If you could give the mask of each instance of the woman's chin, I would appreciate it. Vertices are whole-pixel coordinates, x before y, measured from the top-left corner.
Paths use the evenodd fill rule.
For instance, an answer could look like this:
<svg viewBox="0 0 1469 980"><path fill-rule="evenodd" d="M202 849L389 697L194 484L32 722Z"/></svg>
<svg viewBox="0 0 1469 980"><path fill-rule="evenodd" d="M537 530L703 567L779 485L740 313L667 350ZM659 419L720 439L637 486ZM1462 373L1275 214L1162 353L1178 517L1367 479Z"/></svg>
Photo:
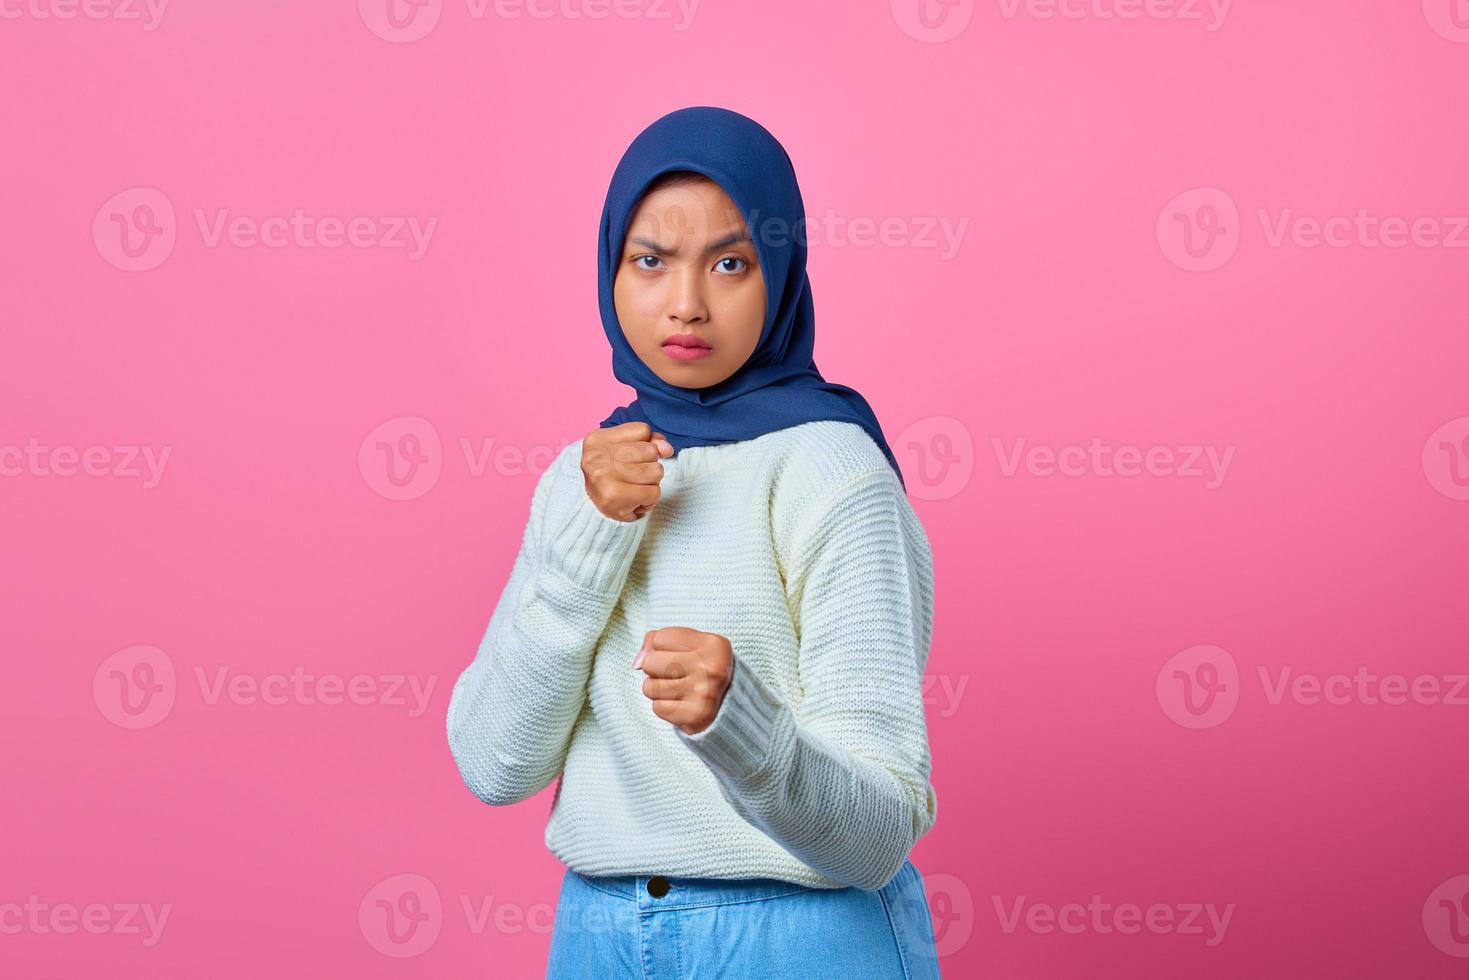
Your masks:
<svg viewBox="0 0 1469 980"><path fill-rule="evenodd" d="M716 372L712 372L706 369L694 369L690 367L680 368L676 366L671 368L664 367L655 371L663 381L673 386L689 390L697 390L709 387L725 379Z"/></svg>

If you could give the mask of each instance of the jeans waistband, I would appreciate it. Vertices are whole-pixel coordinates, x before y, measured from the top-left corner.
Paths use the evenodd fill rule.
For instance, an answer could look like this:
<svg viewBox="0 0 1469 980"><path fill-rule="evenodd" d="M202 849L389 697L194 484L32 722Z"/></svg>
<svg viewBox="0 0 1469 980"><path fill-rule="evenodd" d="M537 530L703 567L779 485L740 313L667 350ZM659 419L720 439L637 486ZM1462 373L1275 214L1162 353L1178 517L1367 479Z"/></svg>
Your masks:
<svg viewBox="0 0 1469 980"><path fill-rule="evenodd" d="M568 867L567 871L592 888L616 898L636 903L641 908L670 909L732 904L759 901L800 893L841 891L843 889L825 889L776 878L750 878L728 879L650 875L591 876L581 874ZM661 897L649 892L648 882L658 877L669 886ZM893 880L892 885L904 878L910 865L906 863Z"/></svg>
<svg viewBox="0 0 1469 980"><path fill-rule="evenodd" d="M640 907L666 909L698 907L760 901L788 895L821 890L799 883L769 878L723 879L649 875L589 876L570 871L589 886L616 898L636 903ZM665 893L657 897L649 891L648 881L659 877L669 885Z"/></svg>

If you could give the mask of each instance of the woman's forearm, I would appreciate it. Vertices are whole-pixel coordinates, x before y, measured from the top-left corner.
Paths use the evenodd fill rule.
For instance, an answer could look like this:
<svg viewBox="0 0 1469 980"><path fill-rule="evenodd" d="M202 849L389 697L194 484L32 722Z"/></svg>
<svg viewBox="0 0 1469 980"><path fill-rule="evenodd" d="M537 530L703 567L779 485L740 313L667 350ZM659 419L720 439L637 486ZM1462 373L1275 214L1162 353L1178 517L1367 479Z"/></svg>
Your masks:
<svg viewBox="0 0 1469 980"><path fill-rule="evenodd" d="M936 815L936 796L929 782L926 743L916 739L906 742L918 756L906 764L866 758L802 724L789 704L757 675L736 661L733 678L714 724L696 736L679 735L700 756L715 775L722 795L741 816L807 865L830 878L866 890L879 890L902 866L916 841L932 826Z"/></svg>
<svg viewBox="0 0 1469 980"><path fill-rule="evenodd" d="M716 776L722 793L738 813L806 864L830 878L874 891L899 871L912 846L936 821L936 795L930 783L930 756L920 677L928 658L933 618L933 566L928 539L892 474L884 470L859 477L832 492L795 549L788 589L799 620L799 697L788 700L743 662L738 648L729 686L714 722L695 735L678 734Z"/></svg>
<svg viewBox="0 0 1469 980"><path fill-rule="evenodd" d="M562 771L572 730L585 702L587 682L596 644L616 604L646 522L618 522L599 513L579 485L563 489L575 493L543 552L541 528L554 475L548 472L537 489L522 546L475 657L454 684L446 719L449 745L466 785L482 800L493 805L507 805L528 798L547 786Z"/></svg>

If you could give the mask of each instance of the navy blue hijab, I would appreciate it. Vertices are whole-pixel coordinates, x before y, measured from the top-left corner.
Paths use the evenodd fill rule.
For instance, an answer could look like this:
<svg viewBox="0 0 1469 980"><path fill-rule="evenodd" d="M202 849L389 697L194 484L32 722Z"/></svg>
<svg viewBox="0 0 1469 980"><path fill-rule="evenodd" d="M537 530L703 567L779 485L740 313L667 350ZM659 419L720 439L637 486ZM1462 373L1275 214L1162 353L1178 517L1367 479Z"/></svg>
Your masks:
<svg viewBox="0 0 1469 980"><path fill-rule="evenodd" d="M601 421L601 428L639 420L666 436L675 449L740 441L812 420L843 420L861 425L883 452L906 489L900 467L869 404L857 390L824 379L813 361L815 329L812 293L807 274L806 217L792 162L782 145L759 123L734 111L718 107L698 106L676 110L651 123L627 148L612 177L601 218L598 281L600 314L607 337L613 348L613 375L636 390L638 398ZM759 344L746 363L725 381L699 390L667 384L640 359L624 336L615 310L613 285L631 217L651 183L669 171L694 171L718 183L739 207L755 245L766 290L766 317Z"/></svg>

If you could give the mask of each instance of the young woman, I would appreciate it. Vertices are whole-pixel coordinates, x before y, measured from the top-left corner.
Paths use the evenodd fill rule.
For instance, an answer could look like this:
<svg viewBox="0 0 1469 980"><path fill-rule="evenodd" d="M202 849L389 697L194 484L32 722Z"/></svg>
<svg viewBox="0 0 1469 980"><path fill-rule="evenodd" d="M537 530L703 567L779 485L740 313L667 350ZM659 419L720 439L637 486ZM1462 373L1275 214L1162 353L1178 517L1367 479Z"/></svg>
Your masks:
<svg viewBox="0 0 1469 980"><path fill-rule="evenodd" d="M815 314L805 265L804 208L791 161L780 143L758 123L728 109L692 106L657 119L632 142L614 172L602 216L599 249L600 309L616 376L638 393L577 444L568 445L537 483L521 547L476 657L455 683L446 719L450 746L466 784L484 802L505 806L535 795L559 776L544 842L566 866L553 929L548 978L822 977L919 979L939 976L923 879L907 855L937 816L919 677L928 658L933 612L932 555L927 537L906 496L901 472L869 404L856 390L824 380L813 360Z"/></svg>

